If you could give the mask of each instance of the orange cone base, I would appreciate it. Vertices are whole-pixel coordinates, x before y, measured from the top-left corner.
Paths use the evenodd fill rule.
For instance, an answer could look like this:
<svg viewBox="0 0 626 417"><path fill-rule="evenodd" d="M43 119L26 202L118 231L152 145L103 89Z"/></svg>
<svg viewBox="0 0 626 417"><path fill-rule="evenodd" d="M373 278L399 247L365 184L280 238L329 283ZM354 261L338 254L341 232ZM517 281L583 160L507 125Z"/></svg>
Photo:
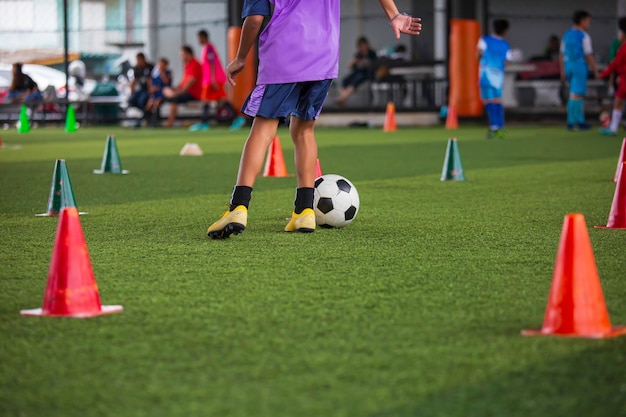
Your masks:
<svg viewBox="0 0 626 417"><path fill-rule="evenodd" d="M58 314L44 313L41 308L26 310L21 310L19 314L26 316L58 317L81 318L88 318L102 315L115 313L123 311L123 306L119 305L102 305L100 311L85 312L74 314L66 314L68 315Z"/></svg>
<svg viewBox="0 0 626 417"><path fill-rule="evenodd" d="M594 226L594 228L599 229L607 229L622 230L626 230L626 227L617 227L599 226Z"/></svg>
<svg viewBox="0 0 626 417"><path fill-rule="evenodd" d="M616 337L622 335L626 335L626 326L619 326L617 327L612 327L609 332L597 334L577 334L579 333L566 334L552 333L547 330L542 329L530 330L522 330L521 334L524 336L555 336L559 337L580 338L600 339Z"/></svg>
<svg viewBox="0 0 626 417"><path fill-rule="evenodd" d="M96 174L108 174L111 172L106 172L102 170L93 170L93 173ZM129 174L130 171L126 170L122 170L121 174Z"/></svg>

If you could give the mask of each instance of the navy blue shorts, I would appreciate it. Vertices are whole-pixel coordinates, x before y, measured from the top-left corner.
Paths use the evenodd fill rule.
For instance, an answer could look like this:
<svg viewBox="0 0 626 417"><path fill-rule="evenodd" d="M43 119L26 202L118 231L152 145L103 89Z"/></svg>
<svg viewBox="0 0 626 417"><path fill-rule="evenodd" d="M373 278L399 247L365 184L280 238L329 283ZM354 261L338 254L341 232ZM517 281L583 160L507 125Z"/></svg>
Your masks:
<svg viewBox="0 0 626 417"><path fill-rule="evenodd" d="M321 111L324 102L327 96L332 80L303 82L280 84L257 85L248 97L242 107L242 112L250 117L254 117L258 116L270 119L275 119L286 118L292 116L308 121L317 119Z"/></svg>

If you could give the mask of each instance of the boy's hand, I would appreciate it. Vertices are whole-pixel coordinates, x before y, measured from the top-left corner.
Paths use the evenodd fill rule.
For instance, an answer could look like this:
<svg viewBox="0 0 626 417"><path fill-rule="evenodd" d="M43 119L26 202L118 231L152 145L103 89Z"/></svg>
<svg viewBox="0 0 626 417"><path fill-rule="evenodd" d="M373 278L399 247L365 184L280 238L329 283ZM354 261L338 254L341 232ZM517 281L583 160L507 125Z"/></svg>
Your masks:
<svg viewBox="0 0 626 417"><path fill-rule="evenodd" d="M400 38L400 34L403 33L411 35L419 35L422 29L421 18L413 17L406 15L400 14L391 19L390 25L395 34L397 40Z"/></svg>
<svg viewBox="0 0 626 417"><path fill-rule="evenodd" d="M236 83L233 78L244 69L245 65L245 60L237 59L230 62L227 67L227 79L229 83L235 87Z"/></svg>

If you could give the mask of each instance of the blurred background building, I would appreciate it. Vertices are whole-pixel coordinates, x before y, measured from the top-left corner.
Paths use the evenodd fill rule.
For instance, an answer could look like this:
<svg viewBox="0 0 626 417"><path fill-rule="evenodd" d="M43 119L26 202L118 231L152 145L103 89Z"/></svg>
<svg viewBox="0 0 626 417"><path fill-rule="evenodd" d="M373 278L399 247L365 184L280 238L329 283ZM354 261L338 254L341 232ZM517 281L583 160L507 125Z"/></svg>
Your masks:
<svg viewBox="0 0 626 417"><path fill-rule="evenodd" d="M391 53L400 42L406 47L408 59L412 65L430 68L415 74L427 73L429 77L441 80L447 79L449 19L472 19L479 22L483 32L490 32L490 23L496 18L507 18L511 24L508 40L515 52L516 61L527 62L542 55L551 35L561 36L571 24L571 15L575 9L587 9L593 16L591 31L597 62L607 64L610 43L616 36L617 15L626 15L626 0L598 0L591 2L584 0L396 0L400 10L423 18L424 30L420 37L403 37L399 42L395 39L376 0L342 0L342 44L340 67L340 78L348 72L347 64L354 53L356 39L360 36L368 37L373 48L382 55ZM232 5L243 3L235 0L67 0L70 60L80 59L86 63L87 76L98 79L106 75L115 76L134 64L134 55L142 50L153 63L160 57L169 57L175 78L179 79L182 69L178 51L183 44L190 44L199 53L195 32L201 29L207 29L223 60L227 60L227 35L234 18L228 15ZM64 22L64 0L0 0L0 63L24 62L51 65L63 70ZM436 106L442 104L440 99L429 103Z"/></svg>

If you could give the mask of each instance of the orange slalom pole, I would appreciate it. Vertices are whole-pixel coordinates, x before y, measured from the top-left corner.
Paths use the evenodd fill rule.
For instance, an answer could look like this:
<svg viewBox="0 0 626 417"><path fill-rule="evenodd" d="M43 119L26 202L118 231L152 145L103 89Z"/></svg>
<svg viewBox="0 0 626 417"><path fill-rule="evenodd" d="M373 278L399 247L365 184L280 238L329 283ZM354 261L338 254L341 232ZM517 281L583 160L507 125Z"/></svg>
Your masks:
<svg viewBox="0 0 626 417"><path fill-rule="evenodd" d="M449 79L450 83L449 94L449 107L454 107L458 116L476 117L482 115L483 108L478 85L478 65L477 46L481 32L479 21L467 19L451 19L450 24L450 40Z"/></svg>

